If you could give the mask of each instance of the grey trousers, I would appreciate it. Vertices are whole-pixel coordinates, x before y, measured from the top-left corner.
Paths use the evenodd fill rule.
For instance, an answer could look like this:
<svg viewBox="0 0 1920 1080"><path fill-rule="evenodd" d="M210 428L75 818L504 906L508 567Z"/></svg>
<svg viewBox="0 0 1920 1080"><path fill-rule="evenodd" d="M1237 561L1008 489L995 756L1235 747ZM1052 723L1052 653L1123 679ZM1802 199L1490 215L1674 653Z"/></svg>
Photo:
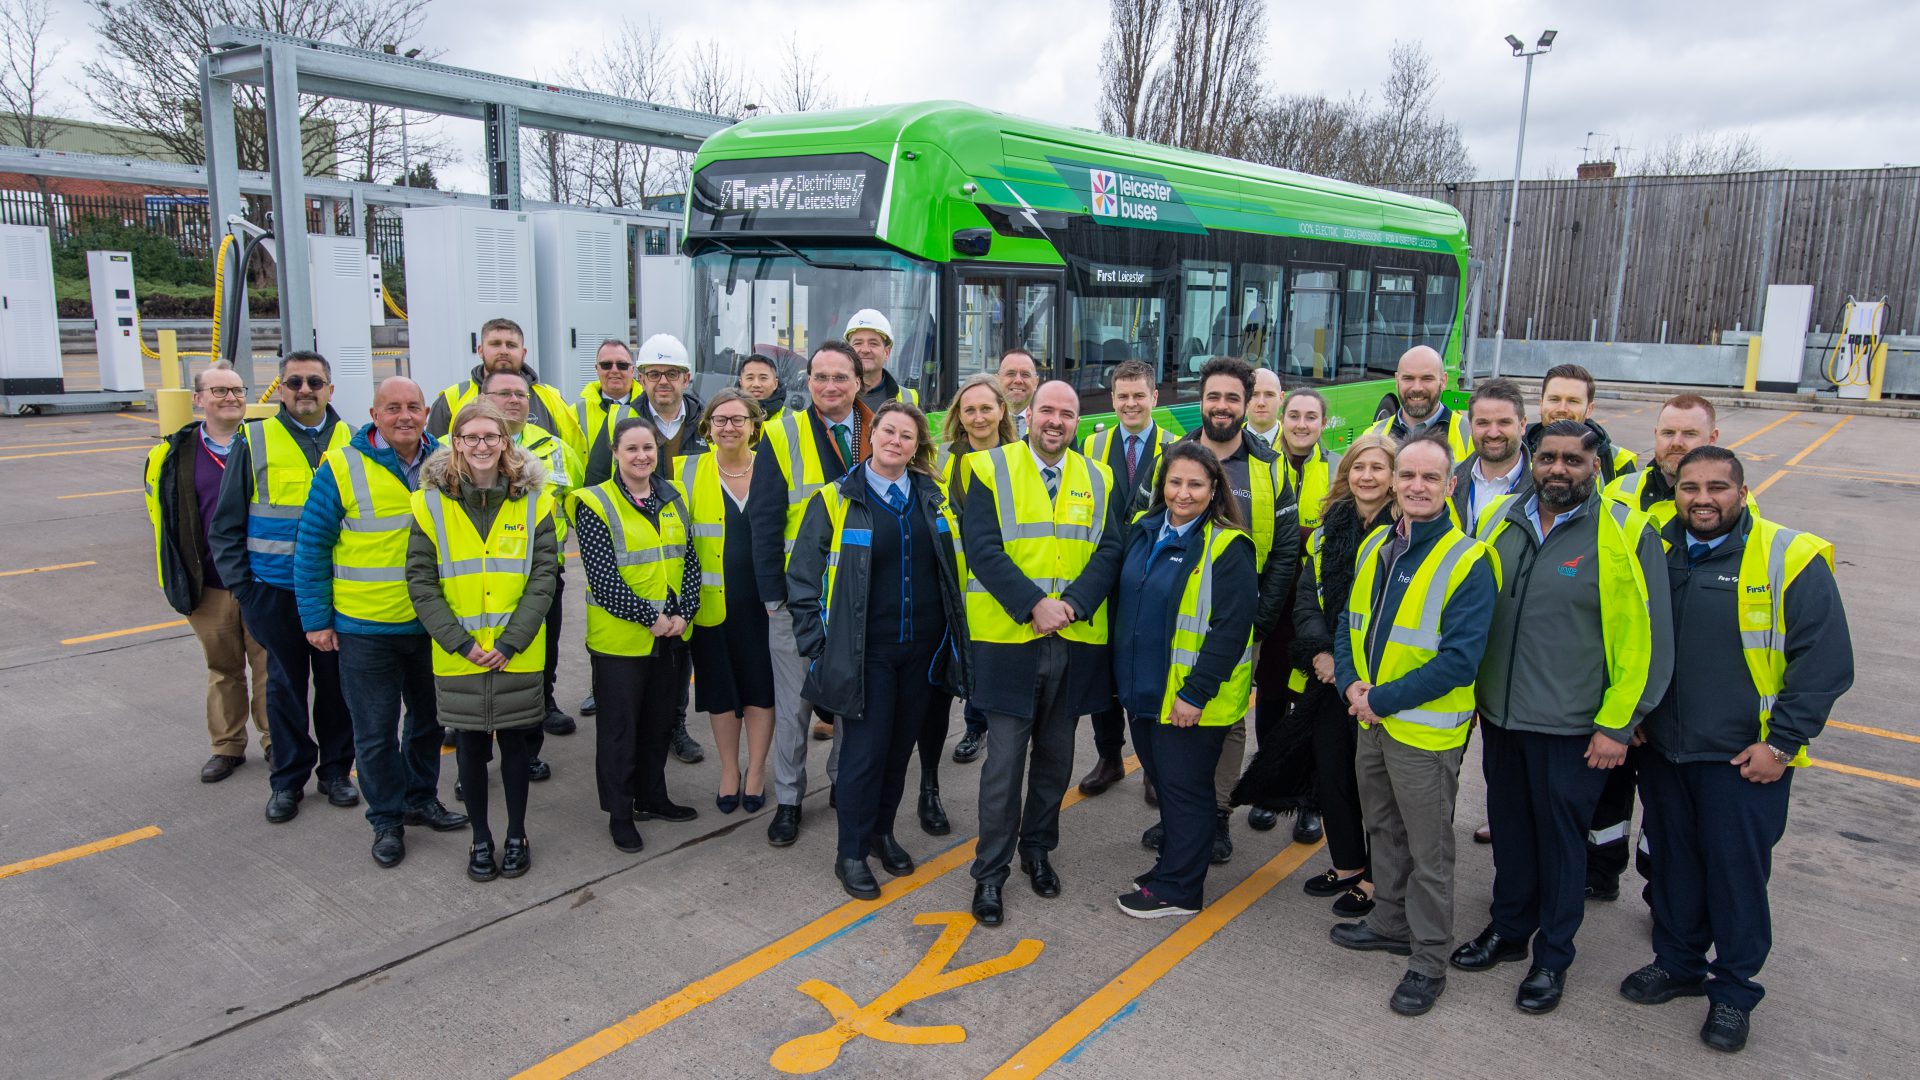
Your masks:
<svg viewBox="0 0 1920 1080"><path fill-rule="evenodd" d="M989 711L984 762L981 768L979 803L979 838L971 875L977 882L1000 885L1009 877L1009 866L1016 851L1026 856L1044 855L1058 847L1060 809L1072 772L1078 716L1067 710L1059 695L1065 684L1066 644L1051 635L1027 646L1041 650L1031 718ZM1031 747L1031 772L1027 763Z"/></svg>
<svg viewBox="0 0 1920 1080"><path fill-rule="evenodd" d="M1217 812L1231 812L1230 796L1242 773L1246 751L1248 726L1246 718L1242 717L1227 730L1219 759L1214 772L1214 787Z"/></svg>
<svg viewBox="0 0 1920 1080"><path fill-rule="evenodd" d="M802 695L807 667L807 661L798 654L790 615L784 606L769 615L768 628L769 645L775 688L774 730L771 751L774 799L777 805L798 806L807 790L807 757L809 746L812 706ZM829 782L837 775L839 731L837 726L827 765Z"/></svg>
<svg viewBox="0 0 1920 1080"><path fill-rule="evenodd" d="M1453 941L1455 840L1454 805L1465 746L1438 752L1413 748L1393 738L1380 723L1358 731L1355 774L1372 860L1375 908L1364 921L1375 933L1411 941L1410 970L1432 978L1445 977Z"/></svg>

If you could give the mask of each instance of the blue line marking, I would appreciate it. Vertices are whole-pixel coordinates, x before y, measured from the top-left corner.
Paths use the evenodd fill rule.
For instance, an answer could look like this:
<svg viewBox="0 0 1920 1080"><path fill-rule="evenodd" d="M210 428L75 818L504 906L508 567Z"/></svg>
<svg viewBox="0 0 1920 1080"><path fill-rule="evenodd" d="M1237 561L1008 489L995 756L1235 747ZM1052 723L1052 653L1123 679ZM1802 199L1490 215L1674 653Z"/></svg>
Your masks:
<svg viewBox="0 0 1920 1080"><path fill-rule="evenodd" d="M805 956L871 922L876 918L879 912L874 912L863 917L844 928L832 934L800 952L795 956Z"/></svg>
<svg viewBox="0 0 1920 1080"><path fill-rule="evenodd" d="M1072 1062L1094 1041L1114 1025L1133 1013L1137 1009L1138 1002L1131 1002L1077 1044L1059 1059L1063 1062Z"/></svg>

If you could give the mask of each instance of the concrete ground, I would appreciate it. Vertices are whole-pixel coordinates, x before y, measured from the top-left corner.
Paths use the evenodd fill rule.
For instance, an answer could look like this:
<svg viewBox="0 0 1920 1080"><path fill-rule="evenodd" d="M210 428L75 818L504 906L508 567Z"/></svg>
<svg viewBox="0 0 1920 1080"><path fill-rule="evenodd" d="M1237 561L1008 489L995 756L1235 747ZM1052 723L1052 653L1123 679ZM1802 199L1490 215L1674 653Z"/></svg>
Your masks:
<svg viewBox="0 0 1920 1080"><path fill-rule="evenodd" d="M1920 1075L1920 1022L1913 1017L1920 918L1920 685L1909 644L1920 593L1907 555L1920 510L1920 469L1907 461L1919 425L1879 418L1746 410L1722 415L1722 442L1739 446L1770 514L1835 540L1860 675L1795 786L1792 823L1774 861L1775 946L1750 1048L1732 1061L1699 1044L1700 1000L1638 1008L1616 995L1618 979L1649 959L1648 916L1631 878L1620 902L1591 904L1564 1005L1550 1018L1526 1018L1510 1004L1521 969L1455 975L1435 1012L1411 1021L1385 1009L1402 962L1331 947L1327 905L1299 891L1326 856L1235 820L1236 856L1209 879L1210 909L1190 921L1132 922L1112 899L1150 859L1137 840L1150 821L1136 778L1064 810L1060 899L1038 900L1016 873L1005 927L973 929L967 911L977 765L941 764L954 834L930 839L904 810L898 835L924 866L871 905L846 900L832 877L833 813L816 792L797 846L769 849L764 818L714 811L717 768L704 716L693 719L708 762L668 767L675 796L702 809L688 825L642 824L646 851L631 857L612 848L593 797L593 723L546 746L555 779L534 788L529 828L538 862L526 878L476 885L463 878L466 835L410 830L408 860L391 871L371 863L364 817L311 796L287 826L263 821L267 771L256 748L231 780L201 785L203 664L196 642L157 592L139 491L141 458L158 430L145 417L106 415L0 420L0 499L13 509L0 536L0 695L6 740L0 783L0 1074L24 1077L736 1077L794 1073L849 1077L1368 1076L1635 1078L1712 1076L1905 1077ZM1468 761L1459 801L1458 935L1482 929L1491 879L1490 853L1466 837L1484 819L1478 762ZM1603 419L1624 444L1647 448L1654 405L1605 401ZM576 582L560 698L571 707L588 689ZM1093 758L1084 730L1076 776Z"/></svg>

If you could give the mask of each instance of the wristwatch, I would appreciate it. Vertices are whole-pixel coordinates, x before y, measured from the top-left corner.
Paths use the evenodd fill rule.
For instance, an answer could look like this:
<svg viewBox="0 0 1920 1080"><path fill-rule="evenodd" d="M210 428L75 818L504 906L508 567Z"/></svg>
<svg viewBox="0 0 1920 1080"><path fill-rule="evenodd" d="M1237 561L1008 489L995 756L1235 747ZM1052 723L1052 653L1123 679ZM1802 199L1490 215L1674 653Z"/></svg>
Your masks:
<svg viewBox="0 0 1920 1080"><path fill-rule="evenodd" d="M1767 743L1768 748L1777 764L1786 765L1792 761L1795 755L1792 753L1785 751L1773 744Z"/></svg>

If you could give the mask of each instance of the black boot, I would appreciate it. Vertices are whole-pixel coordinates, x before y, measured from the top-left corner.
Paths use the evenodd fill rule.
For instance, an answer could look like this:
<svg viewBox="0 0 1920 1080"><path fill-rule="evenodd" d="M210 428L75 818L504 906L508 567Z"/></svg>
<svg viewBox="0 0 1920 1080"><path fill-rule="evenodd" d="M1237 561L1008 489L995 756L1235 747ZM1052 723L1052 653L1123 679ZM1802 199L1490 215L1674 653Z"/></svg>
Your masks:
<svg viewBox="0 0 1920 1080"><path fill-rule="evenodd" d="M1226 863L1231 859L1233 852L1233 844L1230 834L1231 811L1216 811L1216 828L1210 856L1210 864L1217 865Z"/></svg>
<svg viewBox="0 0 1920 1080"><path fill-rule="evenodd" d="M928 835L941 836L949 834L952 828L941 799L937 775L923 772L918 809L920 826Z"/></svg>

